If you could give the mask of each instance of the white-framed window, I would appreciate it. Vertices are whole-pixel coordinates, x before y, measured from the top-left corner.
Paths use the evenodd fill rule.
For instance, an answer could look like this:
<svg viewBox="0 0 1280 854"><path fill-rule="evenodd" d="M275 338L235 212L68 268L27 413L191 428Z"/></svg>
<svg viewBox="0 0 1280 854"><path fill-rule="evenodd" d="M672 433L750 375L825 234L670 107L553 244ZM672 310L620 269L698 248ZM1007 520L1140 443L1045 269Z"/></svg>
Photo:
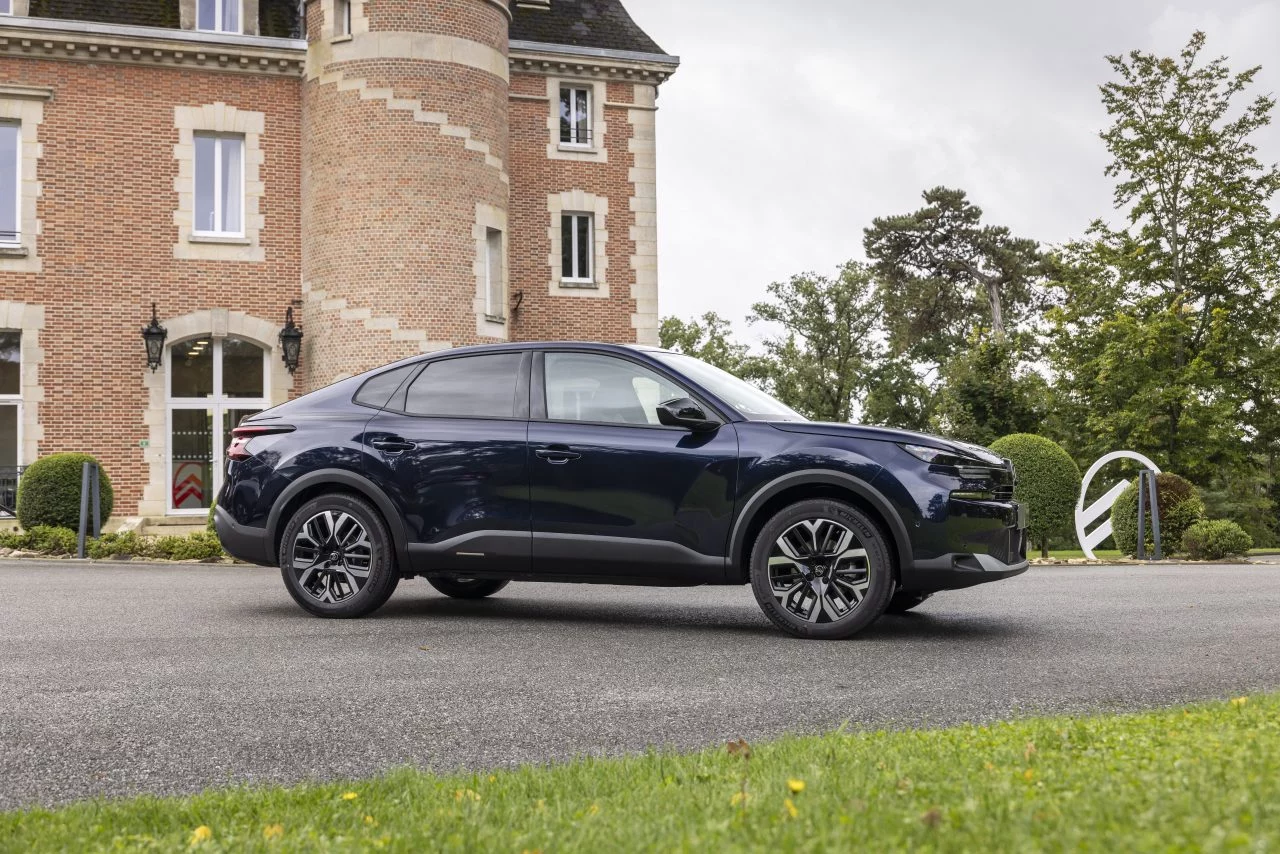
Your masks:
<svg viewBox="0 0 1280 854"><path fill-rule="evenodd" d="M350 36L352 31L352 5L351 0L334 0L334 38L341 38Z"/></svg>
<svg viewBox="0 0 1280 854"><path fill-rule="evenodd" d="M587 213L567 213L562 216L562 241L561 245L562 261L562 281L574 283L594 283L594 215Z"/></svg>
<svg viewBox="0 0 1280 854"><path fill-rule="evenodd" d="M195 212L194 233L198 235L229 236L242 237L244 233L244 209L245 189L244 160L245 138L241 135L196 133L194 137L195 157Z"/></svg>
<svg viewBox="0 0 1280 854"><path fill-rule="evenodd" d="M244 417L271 407L268 384L270 363L268 350L253 342L233 337L215 338L211 335L203 335L175 343L167 348L166 370L167 426L169 441L169 511L174 514L205 514L220 487L225 463L224 454L232 431Z"/></svg>
<svg viewBox="0 0 1280 854"><path fill-rule="evenodd" d="M0 0L0 15L13 15L13 0Z"/></svg>
<svg viewBox="0 0 1280 854"><path fill-rule="evenodd" d="M560 90L560 144L588 148L593 146L592 87L562 86Z"/></svg>
<svg viewBox="0 0 1280 854"><path fill-rule="evenodd" d="M22 179L22 139L21 124L16 122L0 122L0 244L17 244L21 243Z"/></svg>
<svg viewBox="0 0 1280 854"><path fill-rule="evenodd" d="M242 0L197 0L197 29L203 31L239 34L243 32L242 21Z"/></svg>
<svg viewBox="0 0 1280 854"><path fill-rule="evenodd" d="M22 435L22 373L21 354L22 334L20 330L10 329L0 329L0 483L6 479L5 469L21 465ZM15 471L7 478L12 482Z"/></svg>
<svg viewBox="0 0 1280 854"><path fill-rule="evenodd" d="M503 232L497 229L486 228L485 301L485 314L489 320L506 321L506 292L504 274Z"/></svg>

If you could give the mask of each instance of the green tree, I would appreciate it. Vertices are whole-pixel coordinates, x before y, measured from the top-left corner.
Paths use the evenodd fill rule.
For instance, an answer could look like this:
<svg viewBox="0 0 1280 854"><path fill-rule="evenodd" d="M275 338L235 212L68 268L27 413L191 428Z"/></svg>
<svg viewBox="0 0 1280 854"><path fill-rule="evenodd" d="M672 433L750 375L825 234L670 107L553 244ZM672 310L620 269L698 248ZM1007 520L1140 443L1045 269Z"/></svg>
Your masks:
<svg viewBox="0 0 1280 854"><path fill-rule="evenodd" d="M969 351L951 361L944 370L942 386L938 393L932 427L939 432L981 445L987 445L1005 434L1037 432L1042 421L1046 382L1033 371L1019 369L1017 355L1011 344L992 341L974 343Z"/></svg>
<svg viewBox="0 0 1280 854"><path fill-rule="evenodd" d="M771 324L780 331L764 341L766 357L763 363L768 383L776 397L805 415L821 421L848 422L868 388L871 367L878 362L880 352L877 337L881 312L875 298L875 282L868 267L851 261L842 266L835 278L812 274L793 276L789 281L770 284L766 301L755 304L749 322Z"/></svg>
<svg viewBox="0 0 1280 854"><path fill-rule="evenodd" d="M885 319L894 352L910 354L915 362L942 363L965 348L975 329L985 330L996 342L1004 342L1037 304L1037 285L1043 280L1045 256L1036 241L1015 237L1008 228L982 223L983 211L969 201L963 190L938 187L923 193L925 207L912 213L876 219L864 235L864 248L880 281L880 301L894 309Z"/></svg>
<svg viewBox="0 0 1280 854"><path fill-rule="evenodd" d="M713 311L696 320L684 321L676 317L667 317L662 320L659 332L660 345L665 349L695 357L736 375L746 377L759 373L759 369L747 346L734 340L730 322Z"/></svg>
<svg viewBox="0 0 1280 854"><path fill-rule="evenodd" d="M1274 361L1266 356L1275 347L1277 260L1280 256L1280 221L1272 211L1280 185L1280 169L1262 164L1252 139L1270 120L1275 101L1265 94L1243 103L1259 69L1232 74L1225 58L1203 61L1204 35L1197 32L1177 58L1137 52L1108 58L1115 78L1102 87L1102 100L1113 123L1101 136L1112 159L1106 173L1117 180L1114 202L1127 221L1119 228L1095 221L1087 242L1067 248L1072 263L1060 277L1065 300L1051 315L1054 331L1051 353L1057 380L1054 405L1080 416L1078 444L1090 454L1123 446L1146 453L1164 467L1184 472L1204 484L1225 467L1251 465L1276 442L1275 398Z"/></svg>
<svg viewBox="0 0 1280 854"><path fill-rule="evenodd" d="M1029 508L1029 534L1031 541L1040 545L1042 557L1048 557L1050 539L1074 541L1074 513L1076 500L1082 485L1081 471L1075 462L1061 446L1043 436L1028 434L1015 434L1000 438L990 445L992 451L1011 460L1016 474L1015 499Z"/></svg>

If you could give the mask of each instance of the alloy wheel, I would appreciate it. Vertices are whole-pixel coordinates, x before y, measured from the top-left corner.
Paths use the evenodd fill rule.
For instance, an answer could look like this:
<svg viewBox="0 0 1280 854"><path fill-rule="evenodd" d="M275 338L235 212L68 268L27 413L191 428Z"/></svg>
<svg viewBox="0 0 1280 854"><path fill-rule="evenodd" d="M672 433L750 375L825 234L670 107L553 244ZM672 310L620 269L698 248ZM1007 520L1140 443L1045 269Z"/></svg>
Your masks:
<svg viewBox="0 0 1280 854"><path fill-rule="evenodd" d="M775 541L769 559L769 577L773 595L784 609L799 620L809 623L835 623L849 617L864 599L870 586L871 568L866 550L852 530L832 519L808 519L791 526Z"/></svg>
<svg viewBox="0 0 1280 854"><path fill-rule="evenodd" d="M337 510L326 510L314 515L303 524L294 539L291 551L291 566L297 576L298 586L310 596L322 603L335 604L356 595L368 581L373 562L373 546L366 528L351 514Z"/></svg>

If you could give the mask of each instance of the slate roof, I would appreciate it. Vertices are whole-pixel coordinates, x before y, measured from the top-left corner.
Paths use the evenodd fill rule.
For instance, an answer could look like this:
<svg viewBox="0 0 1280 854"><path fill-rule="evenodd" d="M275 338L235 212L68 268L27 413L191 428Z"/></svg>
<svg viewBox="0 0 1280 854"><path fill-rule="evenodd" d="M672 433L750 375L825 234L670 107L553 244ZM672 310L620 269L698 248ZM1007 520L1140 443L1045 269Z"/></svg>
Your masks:
<svg viewBox="0 0 1280 854"><path fill-rule="evenodd" d="M510 36L513 40L655 54L666 54L634 21L620 0L550 0L550 9L520 7L512 0L513 14ZM31 0L29 14L35 17L169 28L179 28L178 0ZM297 0L260 0L260 27L263 36L293 37L298 35Z"/></svg>
<svg viewBox="0 0 1280 854"><path fill-rule="evenodd" d="M510 38L515 40L657 54L666 54L664 50L636 24L620 0L550 0L550 8L546 10L514 6Z"/></svg>

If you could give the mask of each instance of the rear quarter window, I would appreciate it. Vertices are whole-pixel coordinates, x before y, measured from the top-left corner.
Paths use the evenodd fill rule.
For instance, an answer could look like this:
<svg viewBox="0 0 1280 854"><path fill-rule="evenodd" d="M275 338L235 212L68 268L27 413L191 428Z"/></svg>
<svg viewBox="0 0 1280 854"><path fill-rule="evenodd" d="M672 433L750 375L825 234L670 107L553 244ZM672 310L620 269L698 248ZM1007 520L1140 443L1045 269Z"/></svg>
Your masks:
<svg viewBox="0 0 1280 854"><path fill-rule="evenodd" d="M408 378L419 368L416 364L402 367L377 375L365 382L354 398L354 403L378 409L388 408L403 411Z"/></svg>

